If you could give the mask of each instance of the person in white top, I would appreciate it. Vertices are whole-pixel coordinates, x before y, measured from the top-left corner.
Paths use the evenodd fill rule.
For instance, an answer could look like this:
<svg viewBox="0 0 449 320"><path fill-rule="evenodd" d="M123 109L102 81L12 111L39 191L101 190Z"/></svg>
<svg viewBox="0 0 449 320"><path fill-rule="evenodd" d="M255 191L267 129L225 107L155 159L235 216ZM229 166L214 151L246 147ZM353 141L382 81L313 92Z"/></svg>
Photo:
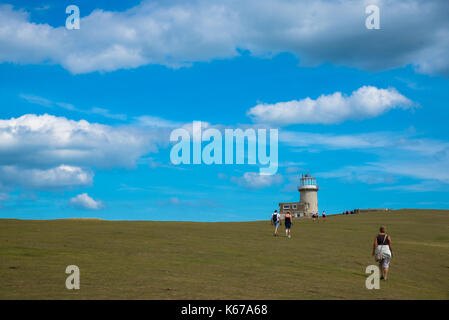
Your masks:
<svg viewBox="0 0 449 320"><path fill-rule="evenodd" d="M278 234L278 229L280 222L280 214L275 210L271 217L271 224L275 226L274 236L277 236Z"/></svg>

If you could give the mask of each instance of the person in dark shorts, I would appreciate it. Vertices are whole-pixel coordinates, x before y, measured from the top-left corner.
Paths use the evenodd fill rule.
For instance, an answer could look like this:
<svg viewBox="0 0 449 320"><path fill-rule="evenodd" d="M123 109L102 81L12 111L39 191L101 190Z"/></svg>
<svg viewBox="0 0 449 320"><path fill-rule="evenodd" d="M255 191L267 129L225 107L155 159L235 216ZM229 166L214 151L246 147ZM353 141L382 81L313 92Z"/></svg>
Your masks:
<svg viewBox="0 0 449 320"><path fill-rule="evenodd" d="M285 225L286 237L291 238L291 233L290 235L291 230L292 220L292 216L290 212L288 212L285 214L284 221Z"/></svg>
<svg viewBox="0 0 449 320"><path fill-rule="evenodd" d="M326 214L324 210L323 209L322 215L323 221L326 221Z"/></svg>

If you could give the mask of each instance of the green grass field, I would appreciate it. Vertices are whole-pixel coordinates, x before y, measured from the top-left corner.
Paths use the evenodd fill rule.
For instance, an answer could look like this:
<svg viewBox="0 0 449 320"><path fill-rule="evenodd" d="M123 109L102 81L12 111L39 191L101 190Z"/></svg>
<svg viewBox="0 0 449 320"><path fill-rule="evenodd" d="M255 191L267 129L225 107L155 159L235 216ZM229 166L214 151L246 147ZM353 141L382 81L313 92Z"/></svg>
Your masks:
<svg viewBox="0 0 449 320"><path fill-rule="evenodd" d="M292 229L292 238L273 237L270 222L201 223L195 222L124 222L93 220L63 220L41 221L0 219L0 299L449 299L449 210L398 210L387 213L368 213L344 216L329 216L326 222L306 219L296 219ZM380 224L386 225L391 238L395 255L392 259L388 282L381 282L381 290L366 290L365 285L365 267L375 263L371 255L372 242ZM80 268L81 290L66 290L65 285L65 267L74 264Z"/></svg>

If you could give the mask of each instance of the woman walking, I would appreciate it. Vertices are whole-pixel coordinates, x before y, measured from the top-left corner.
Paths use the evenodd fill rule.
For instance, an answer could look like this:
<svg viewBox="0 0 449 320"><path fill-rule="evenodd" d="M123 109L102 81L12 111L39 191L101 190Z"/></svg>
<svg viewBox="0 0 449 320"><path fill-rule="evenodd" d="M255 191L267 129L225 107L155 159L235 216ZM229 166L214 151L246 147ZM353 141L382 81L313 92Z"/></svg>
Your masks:
<svg viewBox="0 0 449 320"><path fill-rule="evenodd" d="M291 238L291 234L290 234L292 222L292 216L290 212L287 212L285 215L285 225L286 237Z"/></svg>
<svg viewBox="0 0 449 320"><path fill-rule="evenodd" d="M375 256L375 260L379 263L380 271L381 269L381 280L387 281L387 275L389 268L390 260L392 256L393 252L391 242L391 237L386 234L386 229L384 226L380 226L379 233L375 236L373 248L372 255Z"/></svg>

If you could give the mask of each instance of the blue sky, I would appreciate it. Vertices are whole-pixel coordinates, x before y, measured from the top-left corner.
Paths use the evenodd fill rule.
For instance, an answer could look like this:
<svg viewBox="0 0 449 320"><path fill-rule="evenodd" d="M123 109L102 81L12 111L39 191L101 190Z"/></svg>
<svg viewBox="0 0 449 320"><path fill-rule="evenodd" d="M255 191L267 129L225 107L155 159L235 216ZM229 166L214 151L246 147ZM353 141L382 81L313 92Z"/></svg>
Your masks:
<svg viewBox="0 0 449 320"><path fill-rule="evenodd" d="M365 2L343 1L339 5L325 1L307 5L304 1L282 1L270 2L205 1L125 1L116 3L111 1L14 1L0 7L0 121L0 218L46 219L84 217L124 220L168 220L233 221L266 219L281 201L296 201L299 174L308 172L317 177L319 208L331 214L347 209L374 207L405 208L449 208L449 89L449 24L447 17L449 6L446 2L415 1L405 9L393 1L373 1L380 6L381 30L366 30ZM169 134L173 129L190 125L195 119L215 128L275 128L279 130L279 169L275 176L261 178L255 165L171 165ZM81 14L81 30L65 30L65 6L78 4Z"/></svg>

